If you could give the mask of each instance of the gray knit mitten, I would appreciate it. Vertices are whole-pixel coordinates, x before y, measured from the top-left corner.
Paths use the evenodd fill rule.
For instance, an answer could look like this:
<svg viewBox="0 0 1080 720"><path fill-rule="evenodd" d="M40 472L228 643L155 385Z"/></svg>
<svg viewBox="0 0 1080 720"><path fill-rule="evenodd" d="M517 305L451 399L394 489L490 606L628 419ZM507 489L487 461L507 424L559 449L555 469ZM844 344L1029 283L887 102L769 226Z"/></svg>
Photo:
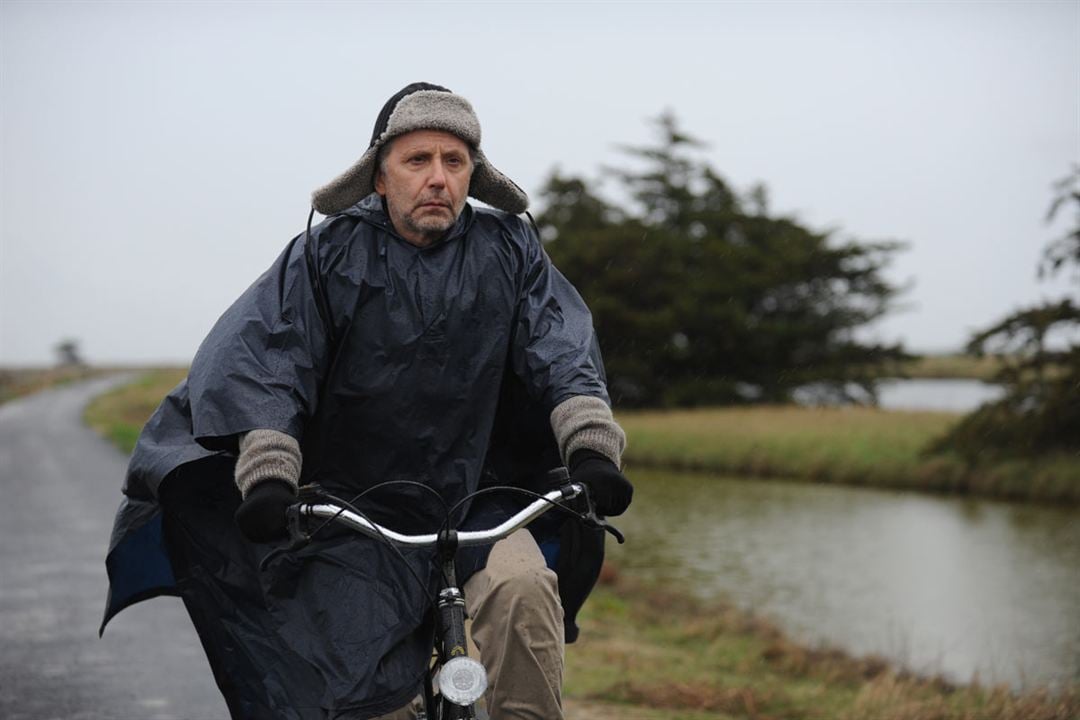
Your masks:
<svg viewBox="0 0 1080 720"><path fill-rule="evenodd" d="M296 439L284 433L267 429L256 429L242 435L239 442L239 454L235 470L235 482L243 497L247 496L256 485L268 479L278 480L292 486L294 490L298 487L302 460L299 443Z"/></svg>
<svg viewBox="0 0 1080 720"><path fill-rule="evenodd" d="M621 467L621 458L626 442L625 433L615 421L610 408L604 400L589 396L574 396L560 403L551 413L550 422L564 463L570 465L570 459L578 449L588 449L605 456L617 467Z"/></svg>
<svg viewBox="0 0 1080 720"><path fill-rule="evenodd" d="M273 430L259 429L244 434L240 440L240 450L234 479L244 499L235 515L235 521L244 535L252 542L269 542L286 536L286 509L295 502L301 466L299 443L290 436Z"/></svg>
<svg viewBox="0 0 1080 720"><path fill-rule="evenodd" d="M561 403L553 410L550 420L564 463L569 467L573 481L582 483L587 486L596 509L601 515L614 516L624 512L632 500L633 486L620 470L622 453L625 447L625 433L616 422L608 405L602 399L588 396L574 396Z"/></svg>

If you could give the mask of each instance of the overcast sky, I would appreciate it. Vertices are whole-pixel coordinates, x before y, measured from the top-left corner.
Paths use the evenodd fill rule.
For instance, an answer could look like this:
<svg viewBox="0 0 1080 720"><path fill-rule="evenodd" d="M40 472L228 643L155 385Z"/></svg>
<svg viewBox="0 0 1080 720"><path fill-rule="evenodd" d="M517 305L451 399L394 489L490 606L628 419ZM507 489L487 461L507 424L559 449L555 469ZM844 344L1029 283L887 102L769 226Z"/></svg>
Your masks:
<svg viewBox="0 0 1080 720"><path fill-rule="evenodd" d="M57 341L76 337L90 362L187 362L216 318L304 226L311 190L339 174L363 152L382 103L410 81L443 83L471 100L484 127L484 150L493 163L534 196L554 167L591 178L621 159L614 146L650 141L649 119L670 108L688 131L709 143L704 155L736 189L766 183L774 210L842 236L910 242L888 275L912 286L898 312L874 328L874 335L920 351L959 348L969 332L1024 304L1076 291L1076 278L1041 285L1034 274L1041 249L1056 230L1043 222L1054 182L1080 160L1080 1L1031 3L506 3L0 2L0 6L0 219L0 365L51 362Z"/></svg>

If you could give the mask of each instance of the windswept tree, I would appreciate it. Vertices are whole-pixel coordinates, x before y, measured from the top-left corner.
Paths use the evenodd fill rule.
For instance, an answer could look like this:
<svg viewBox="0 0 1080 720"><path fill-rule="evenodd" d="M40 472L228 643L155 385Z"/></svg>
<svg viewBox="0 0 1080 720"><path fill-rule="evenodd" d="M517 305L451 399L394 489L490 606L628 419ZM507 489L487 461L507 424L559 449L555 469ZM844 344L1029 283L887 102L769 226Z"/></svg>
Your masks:
<svg viewBox="0 0 1080 720"><path fill-rule="evenodd" d="M791 218L769 214L765 188L758 186L743 199L696 151L702 144L680 130L670 113L657 119L659 141L655 146L623 148L635 167L608 170L629 199L628 207L617 207L600 197L583 179L553 174L541 194L545 210L538 218L552 258L589 301L604 349L613 397L623 405L675 406L789 400L794 389L811 385L832 396L847 396L854 385L871 396L882 367L907 358L899 347L860 342L854 333L887 312L898 290L883 278L882 270L900 246L893 242L840 241L830 232L815 232Z"/></svg>
<svg viewBox="0 0 1080 720"><path fill-rule="evenodd" d="M79 347L79 342L71 338L66 338L57 343L54 348L57 357L58 365L62 367L78 367L85 365Z"/></svg>
<svg viewBox="0 0 1080 720"><path fill-rule="evenodd" d="M1000 401L986 405L966 417L935 449L957 451L971 462L994 455L1024 457L1048 453L1080 451L1080 297L1073 295L1037 306L1021 309L974 335L968 345L968 352L977 356L992 354L1001 357L1004 366L994 380L1005 387L1007 393ZM1038 269L1040 277L1047 279L1065 272L1074 272L1080 280L1080 165L1055 185L1055 195L1046 220L1051 223L1064 208L1073 208L1073 225L1064 235L1051 241L1045 249Z"/></svg>

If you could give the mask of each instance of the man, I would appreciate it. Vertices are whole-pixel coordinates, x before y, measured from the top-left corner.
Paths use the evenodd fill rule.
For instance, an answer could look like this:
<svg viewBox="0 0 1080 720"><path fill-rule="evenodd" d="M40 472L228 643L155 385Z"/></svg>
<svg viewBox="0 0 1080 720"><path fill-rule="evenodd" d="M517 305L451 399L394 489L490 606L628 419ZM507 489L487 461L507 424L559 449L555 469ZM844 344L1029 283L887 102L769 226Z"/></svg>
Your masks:
<svg viewBox="0 0 1080 720"><path fill-rule="evenodd" d="M439 86L415 82L392 97L379 114L368 150L349 170L313 195L313 206L328 219L292 242L276 263L222 316L198 351L187 379L162 404L145 428L132 459L107 563L111 582L106 619L133 602L162 593L180 594L197 628L216 678L234 717L371 718L402 708L418 692L432 643L428 591L416 578L434 580L430 556L417 552L398 557L376 542L332 530L259 572L258 564L285 532L285 512L301 483L315 483L337 495L350 498L387 480L417 481L452 505L480 487L502 484L537 489L545 469L564 463L590 490L600 514L616 515L627 509L633 489L618 469L625 436L612 417L590 315L577 293L550 263L530 225L517 216L527 208L526 195L487 160L480 148L480 125L468 101ZM488 708L493 718L560 718L563 640L576 636L573 616L594 580L602 547L571 523L516 532L489 551L464 553L458 563L476 643L489 673ZM423 488L400 484L365 494L362 507L375 521L408 532L431 532L445 519ZM486 494L464 507L464 527L485 526L513 507L509 499ZM592 547L594 552L568 557L567 546ZM498 209L475 209L465 201L468 195ZM559 585L548 563L560 569Z"/></svg>

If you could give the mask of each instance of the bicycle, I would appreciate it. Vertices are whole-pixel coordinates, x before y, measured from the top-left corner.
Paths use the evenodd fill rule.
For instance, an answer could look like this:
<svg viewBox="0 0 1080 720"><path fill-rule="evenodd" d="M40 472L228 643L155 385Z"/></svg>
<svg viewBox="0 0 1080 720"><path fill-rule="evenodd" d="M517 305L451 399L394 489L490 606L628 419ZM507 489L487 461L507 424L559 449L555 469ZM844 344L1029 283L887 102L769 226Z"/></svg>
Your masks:
<svg viewBox="0 0 1080 720"><path fill-rule="evenodd" d="M456 580L456 555L459 548L495 543L528 524L553 508L558 508L590 526L606 530L621 544L626 540L621 532L596 513L585 485L570 482L567 468L558 468L548 473L548 486L556 488L543 494L506 486L484 488L469 495L447 511L447 520L439 532L415 535L405 534L371 521L352 503L325 493L316 486L302 486L299 502L286 511L291 544L270 552L260 564L261 570L278 555L302 547L332 521L395 548L433 548L442 571L434 605L436 628L432 662L425 677L422 709L417 720L480 720L474 705L487 689L487 675L482 663L468 656L465 621L465 597ZM451 528L449 519L463 504L479 495L496 491L511 491L535 497L531 503L495 527L485 530L463 531ZM409 481L391 481L376 485L364 493L396 484L423 485ZM579 510L567 504L578 498L583 498L584 510ZM306 532L305 527L317 518L323 521L311 533ZM423 586L423 581L414 574L414 578Z"/></svg>

